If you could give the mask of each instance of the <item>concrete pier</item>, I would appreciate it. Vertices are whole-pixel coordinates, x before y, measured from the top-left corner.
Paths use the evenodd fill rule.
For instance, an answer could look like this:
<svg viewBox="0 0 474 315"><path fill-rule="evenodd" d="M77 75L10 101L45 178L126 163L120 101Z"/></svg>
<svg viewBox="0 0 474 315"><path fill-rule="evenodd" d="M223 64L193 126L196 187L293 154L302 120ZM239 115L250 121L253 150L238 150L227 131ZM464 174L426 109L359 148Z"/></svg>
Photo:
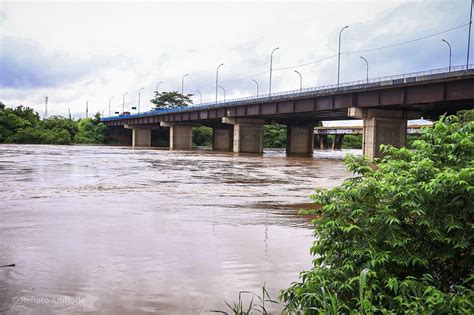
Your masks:
<svg viewBox="0 0 474 315"><path fill-rule="evenodd" d="M226 125L222 125L224 126L215 127L211 130L213 130L213 150L216 151L224 151L228 152L233 150L233 130L232 126Z"/></svg>
<svg viewBox="0 0 474 315"><path fill-rule="evenodd" d="M192 130L194 125L186 124L169 123L165 122L160 122L161 127L170 127L170 150L192 150Z"/></svg>
<svg viewBox="0 0 474 315"><path fill-rule="evenodd" d="M264 120L259 119L239 118L235 118L223 117L222 120L223 123L233 125L233 152L238 153L255 153L259 154L263 153L263 142L264 124Z"/></svg>
<svg viewBox="0 0 474 315"><path fill-rule="evenodd" d="M306 124L302 125L298 124L291 124L287 126L287 146L286 151L288 155L305 155L310 156L313 154L314 144L314 130L315 124Z"/></svg>
<svg viewBox="0 0 474 315"><path fill-rule="evenodd" d="M141 126L137 126L125 125L124 127L127 129L131 129L132 131L132 147L150 147L151 145L151 127Z"/></svg>
<svg viewBox="0 0 474 315"><path fill-rule="evenodd" d="M382 144L391 145L397 147L402 147L406 145L407 123L407 119L415 119L421 117L418 113L403 111L353 108L348 108L348 116L356 118L363 119L363 154L370 158L379 158L383 156L379 146Z"/></svg>

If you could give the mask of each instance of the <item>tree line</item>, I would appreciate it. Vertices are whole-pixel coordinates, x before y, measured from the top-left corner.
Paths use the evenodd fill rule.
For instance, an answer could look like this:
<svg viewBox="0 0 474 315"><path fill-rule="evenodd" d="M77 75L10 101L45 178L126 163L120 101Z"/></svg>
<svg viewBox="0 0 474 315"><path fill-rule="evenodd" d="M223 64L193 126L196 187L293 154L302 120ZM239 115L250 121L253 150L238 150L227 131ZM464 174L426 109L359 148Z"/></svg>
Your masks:
<svg viewBox="0 0 474 315"><path fill-rule="evenodd" d="M0 101L0 143L44 144L97 144L104 143L107 138L107 129L106 125L100 122L100 114L98 113L92 118L85 118L77 120L60 116L52 116L42 120L37 112L31 108L20 105L15 108L9 108Z"/></svg>

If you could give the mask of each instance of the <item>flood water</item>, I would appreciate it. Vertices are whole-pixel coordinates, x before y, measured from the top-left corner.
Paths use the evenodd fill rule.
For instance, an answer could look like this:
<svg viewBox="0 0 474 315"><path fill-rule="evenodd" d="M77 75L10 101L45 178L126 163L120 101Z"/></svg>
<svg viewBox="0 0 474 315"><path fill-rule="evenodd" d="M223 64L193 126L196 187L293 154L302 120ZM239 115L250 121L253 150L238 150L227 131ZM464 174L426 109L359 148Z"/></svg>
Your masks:
<svg viewBox="0 0 474 315"><path fill-rule="evenodd" d="M298 215L298 209L308 206L314 187L327 188L338 184L349 175L341 160L346 151L316 152L313 158L288 158L283 151L269 150L262 156L245 156L207 151L134 150L126 147L10 145L0 145L0 265L15 264L17 266L0 268L0 314L67 314L72 313L111 314L186 314L207 313L211 310L227 310L224 301L235 301L240 290L259 292L263 284L275 299L279 291L298 279L298 273L311 267L310 246L312 242L312 229L308 219Z"/></svg>

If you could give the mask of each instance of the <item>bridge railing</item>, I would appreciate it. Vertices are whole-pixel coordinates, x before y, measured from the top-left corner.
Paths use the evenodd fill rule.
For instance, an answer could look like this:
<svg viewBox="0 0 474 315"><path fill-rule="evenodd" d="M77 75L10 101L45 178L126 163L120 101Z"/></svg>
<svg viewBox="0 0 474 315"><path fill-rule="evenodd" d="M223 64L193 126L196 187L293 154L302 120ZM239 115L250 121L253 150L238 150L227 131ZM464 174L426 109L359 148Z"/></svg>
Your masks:
<svg viewBox="0 0 474 315"><path fill-rule="evenodd" d="M257 97L253 96L233 99L222 102L209 102L198 105L193 105L189 107L183 107L153 110L139 114L121 115L101 118L102 121L106 121L153 116L161 114L172 113L194 110L203 110L230 106L252 104L252 103L276 101L284 99L290 99L299 98L307 96L315 96L338 92L343 92L361 89L415 82L453 77L454 76L465 75L474 73L473 64L470 64L468 68L466 65L452 66L450 72L448 67L424 71L414 72L396 75L373 78L368 80L361 80L328 85L306 88L299 90L293 90L261 95Z"/></svg>

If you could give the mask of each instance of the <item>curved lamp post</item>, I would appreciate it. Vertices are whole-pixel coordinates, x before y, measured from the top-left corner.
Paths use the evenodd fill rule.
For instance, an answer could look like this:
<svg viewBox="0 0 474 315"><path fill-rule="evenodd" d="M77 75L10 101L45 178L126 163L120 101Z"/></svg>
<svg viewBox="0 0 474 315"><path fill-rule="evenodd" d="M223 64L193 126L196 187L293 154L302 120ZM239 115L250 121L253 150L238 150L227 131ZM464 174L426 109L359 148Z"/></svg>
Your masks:
<svg viewBox="0 0 474 315"><path fill-rule="evenodd" d="M112 95L109 99L109 116L111 116L111 101L113 97Z"/></svg>
<svg viewBox="0 0 474 315"><path fill-rule="evenodd" d="M195 92L197 92L200 96L200 104L202 104L202 93L200 91L196 90Z"/></svg>
<svg viewBox="0 0 474 315"><path fill-rule="evenodd" d="M138 111L138 115L140 112L140 107L141 95L141 91L145 89L144 88L140 88L138 95L138 105L137 109Z"/></svg>
<svg viewBox="0 0 474 315"><path fill-rule="evenodd" d="M218 101L218 80L219 68L225 64L222 63L218 65L216 72L216 92L215 90L216 96L216 105Z"/></svg>
<svg viewBox="0 0 474 315"><path fill-rule="evenodd" d="M369 83L369 65L367 59L361 56L359 57L364 60L366 64L366 82Z"/></svg>
<svg viewBox="0 0 474 315"><path fill-rule="evenodd" d="M184 79L190 74L185 74L182 78L182 85L181 94L185 95L184 94Z"/></svg>
<svg viewBox="0 0 474 315"><path fill-rule="evenodd" d="M259 86L257 81L253 79L251 79L256 85L257 98L259 95Z"/></svg>
<svg viewBox="0 0 474 315"><path fill-rule="evenodd" d="M123 101L122 116L125 111L125 96L129 93L127 92L126 91L123 95Z"/></svg>
<svg viewBox="0 0 474 315"><path fill-rule="evenodd" d="M225 93L226 95L225 91L224 86L223 88L220 84L219 86L223 91L224 99L224 103L225 101L225 97L226 99Z"/></svg>
<svg viewBox="0 0 474 315"><path fill-rule="evenodd" d="M300 72L296 70L293 71L298 74L300 78L300 91L302 91L302 76Z"/></svg>
<svg viewBox="0 0 474 315"><path fill-rule="evenodd" d="M272 83L272 70L273 54L274 52L280 48L278 47L277 47L273 49L271 53L270 65L270 69L269 86L269 96L271 95Z"/></svg>
<svg viewBox="0 0 474 315"><path fill-rule="evenodd" d="M156 91L158 94L159 85L163 83L162 81L161 81L157 83L156 87Z"/></svg>
<svg viewBox="0 0 474 315"><path fill-rule="evenodd" d="M339 41L338 58L338 63L337 80L337 85L339 88L340 80L340 65L341 47L341 36L343 31L349 27L350 26L345 26L340 30L339 35Z"/></svg>
<svg viewBox="0 0 474 315"><path fill-rule="evenodd" d="M449 65L448 72L452 71L451 70L451 60L452 52L450 43L447 40L443 39L441 40L446 43L448 45L449 51Z"/></svg>

